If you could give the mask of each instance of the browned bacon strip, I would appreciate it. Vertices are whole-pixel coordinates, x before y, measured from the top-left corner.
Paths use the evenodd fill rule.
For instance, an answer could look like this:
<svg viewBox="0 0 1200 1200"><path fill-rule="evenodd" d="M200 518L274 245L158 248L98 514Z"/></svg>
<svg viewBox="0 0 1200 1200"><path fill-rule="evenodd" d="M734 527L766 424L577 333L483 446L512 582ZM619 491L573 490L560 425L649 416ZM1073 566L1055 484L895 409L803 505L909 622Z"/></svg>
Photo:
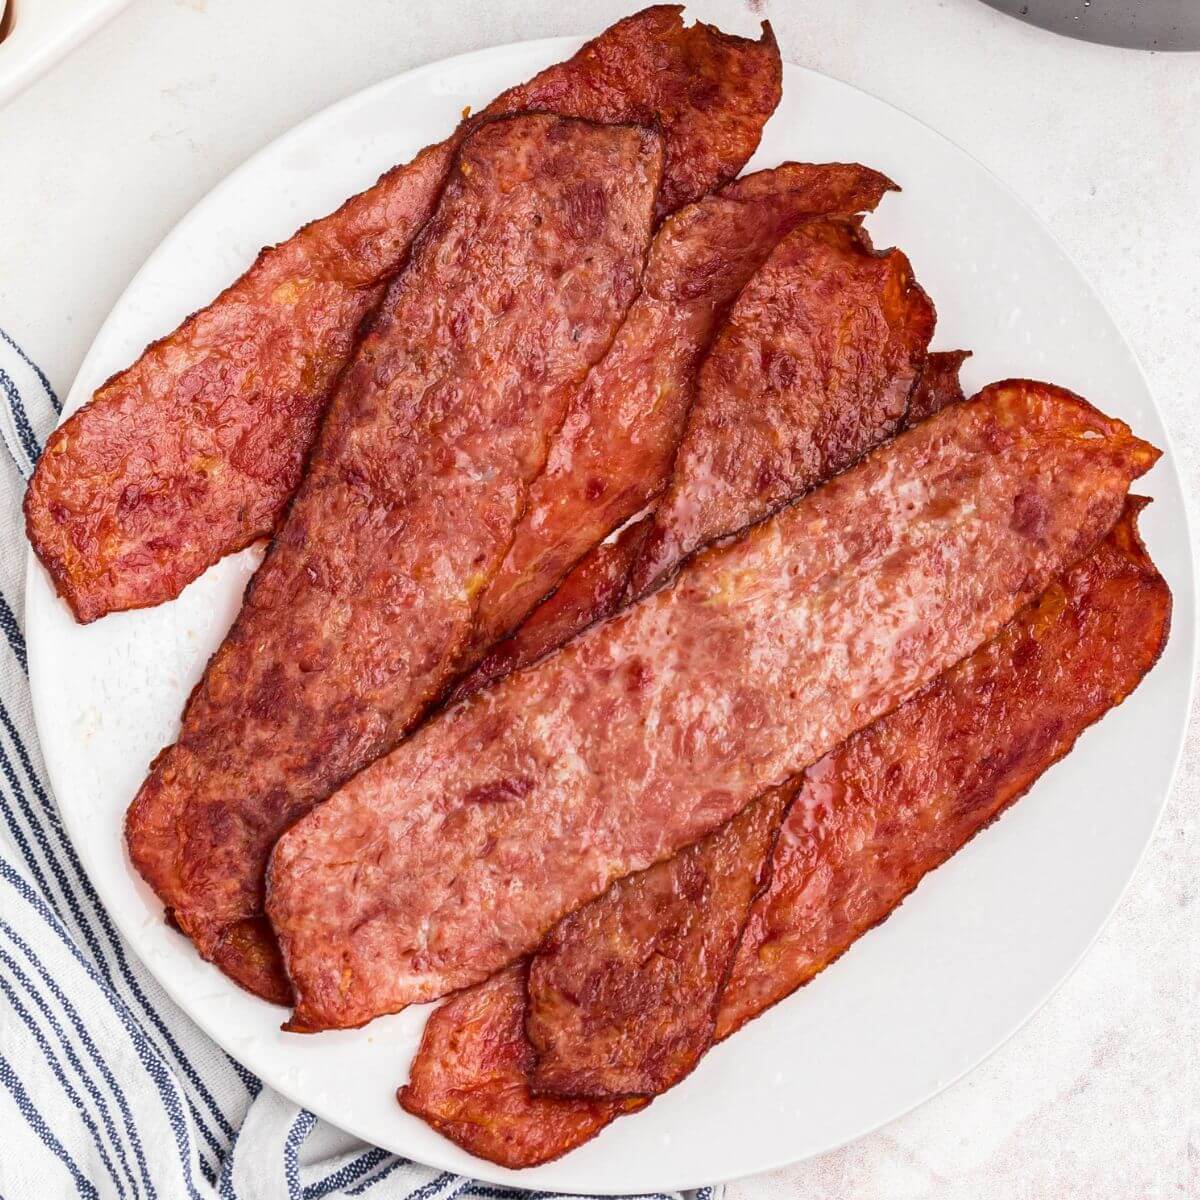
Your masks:
<svg viewBox="0 0 1200 1200"><path fill-rule="evenodd" d="M471 628L476 597L501 560L571 390L604 352L637 288L661 173L662 141L646 129L529 115L483 123L464 141L441 202L339 388L307 476L232 628L188 703L178 742L160 755L129 812L127 833L132 860L203 954L230 971L269 965L246 949L256 929L237 925L260 914L263 871L270 846L280 831L396 740L447 683ZM239 982L274 997L284 989L273 981L238 975Z"/></svg>
<svg viewBox="0 0 1200 1200"><path fill-rule="evenodd" d="M893 713L840 747L807 773L815 781L804 804L794 808L773 856L773 883L754 907L754 920L722 999L719 1030L724 1037L808 980L890 912L918 882L1023 794L1088 727L1130 694L1158 658L1169 629L1170 592L1136 536L1137 500L1131 500L1117 526L1091 556L1067 573L990 642ZM567 1109L557 1106L558 1126L543 1125L540 1106L571 1104L529 1092L531 1050L516 1037L526 997L518 975L508 972L457 996L433 1014L400 1102L470 1152L492 1159L496 1145L473 1134L502 1118L492 1108L503 1081L506 1144L503 1165L523 1168L556 1158L595 1135L594 1123L564 1131ZM479 1034L504 1022L510 1031L503 1058L489 1053ZM578 1099L576 1113L596 1114L599 1101ZM470 1112L470 1124L456 1125L450 1115Z"/></svg>
<svg viewBox="0 0 1200 1200"><path fill-rule="evenodd" d="M655 239L640 294L612 347L575 398L542 475L531 489L529 507L500 571L481 598L474 641L478 653L512 631L582 555L641 509L665 486L692 399L696 369L728 307L788 231L809 217L870 212L893 185L877 172L852 164L814 165L791 163L744 178L669 218Z"/></svg>
<svg viewBox="0 0 1200 1200"><path fill-rule="evenodd" d="M333 385L353 349L360 323L379 306L385 284L403 265L413 238L434 209L456 146L478 117L327 216L267 251L225 292L101 387L89 404L52 436L26 495L28 537L79 621L171 599L215 560L273 532L299 480ZM615 24L569 59L497 98L483 117L536 109L598 121L654 124L666 137L667 165L657 211L662 216L735 176L757 146L763 125L778 102L782 74L778 51L768 26L759 42L728 36L703 23L684 29L679 5L648 8Z"/></svg>
<svg viewBox="0 0 1200 1200"><path fill-rule="evenodd" d="M712 1042L719 998L752 903L767 882L772 848L797 785L790 783L750 803L727 824L671 860L618 881L603 896L559 921L530 962L525 1030L536 1058L536 1070L526 1070L538 1094L606 1098L660 1094L689 1072Z"/></svg>
<svg viewBox="0 0 1200 1200"><path fill-rule="evenodd" d="M642 1108L646 1102L635 1098L599 1101L534 1097L524 1082L532 1066L532 1053L522 1029L525 996L524 965L516 965L449 1000L429 1021L409 1084L399 1092L399 1103L470 1153L505 1166L522 1167L549 1160L590 1139L617 1116Z"/></svg>
<svg viewBox="0 0 1200 1200"><path fill-rule="evenodd" d="M1069 562L1088 552L1116 521L1128 483L1154 463L1158 452L1076 397L1047 385L993 385L973 401L935 416L739 540L700 555L666 588L575 640L560 652L444 713L282 835L272 855L267 904L298 999L292 1028L346 1027L473 983L530 951L559 918L595 897L615 879L669 857L899 703L990 636Z"/></svg>
<svg viewBox="0 0 1200 1200"><path fill-rule="evenodd" d="M639 596L695 549L765 515L844 467L901 426L936 321L932 303L913 279L908 259L898 250L875 254L864 232L850 224L831 220L802 226L782 242L740 296L702 371L697 403L690 416L671 479L631 577L630 594Z"/></svg>

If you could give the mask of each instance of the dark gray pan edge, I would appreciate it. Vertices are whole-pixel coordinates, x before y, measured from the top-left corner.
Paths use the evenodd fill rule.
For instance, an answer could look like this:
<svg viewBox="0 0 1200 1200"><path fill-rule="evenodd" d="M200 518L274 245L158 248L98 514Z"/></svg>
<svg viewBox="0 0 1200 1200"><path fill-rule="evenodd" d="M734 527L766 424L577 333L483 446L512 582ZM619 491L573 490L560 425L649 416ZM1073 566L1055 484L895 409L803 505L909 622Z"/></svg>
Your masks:
<svg viewBox="0 0 1200 1200"><path fill-rule="evenodd" d="M1172 50L1200 50L1200 0L1049 0L983 0L994 8L1056 33L1115 46L1159 51Z"/></svg>

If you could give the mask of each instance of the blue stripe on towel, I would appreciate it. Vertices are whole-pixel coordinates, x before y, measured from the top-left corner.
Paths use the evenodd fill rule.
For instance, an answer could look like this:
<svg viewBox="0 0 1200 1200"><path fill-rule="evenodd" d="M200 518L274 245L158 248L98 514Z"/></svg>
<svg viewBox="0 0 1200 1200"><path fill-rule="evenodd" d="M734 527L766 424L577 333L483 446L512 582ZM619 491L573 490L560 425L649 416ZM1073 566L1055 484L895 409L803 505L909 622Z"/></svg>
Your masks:
<svg viewBox="0 0 1200 1200"><path fill-rule="evenodd" d="M0 1081L12 1096L21 1114L42 1142L64 1165L72 1176L79 1194L89 1200L99 1200L99 1194L95 1186L83 1175L78 1166L48 1126L26 1092L7 1058L0 1054Z"/></svg>
<svg viewBox="0 0 1200 1200"><path fill-rule="evenodd" d="M126 1191L92 1114L84 1104L78 1092L69 1079L58 1057L41 1027L21 1001L10 980L0 973L0 989L11 1010L24 1025L40 1051L43 1059L50 1068L71 1105L88 1129L97 1154L103 1162L111 1180L121 1195L125 1195ZM97 1106L102 1105L98 1092L92 1084L92 1097ZM115 1132L109 1119L108 1126L115 1141ZM57 1027L56 1032L61 1036L61 1027Z"/></svg>
<svg viewBox="0 0 1200 1200"><path fill-rule="evenodd" d="M25 940L5 922L0 919L0 930L15 947L20 950L39 977L42 985L59 1004L99 1074L115 1097L129 1142L138 1163L139 1174L147 1197L152 1200L156 1194L148 1169L140 1137L123 1089L115 1078L95 1043L85 1023L74 1006ZM20 973L20 968L4 950L0 948L0 955L15 973Z"/></svg>
<svg viewBox="0 0 1200 1200"><path fill-rule="evenodd" d="M302 1194L303 1200L321 1200L333 1193L344 1189L361 1179L363 1175L389 1157L388 1152L378 1147L374 1147L352 1162L344 1165L317 1182L304 1187Z"/></svg>
<svg viewBox="0 0 1200 1200"><path fill-rule="evenodd" d="M20 346L4 329L0 327L0 340L13 350L20 360L26 364L35 374L43 387L52 407L56 413L62 413L62 404L55 390L42 370L25 352Z"/></svg>

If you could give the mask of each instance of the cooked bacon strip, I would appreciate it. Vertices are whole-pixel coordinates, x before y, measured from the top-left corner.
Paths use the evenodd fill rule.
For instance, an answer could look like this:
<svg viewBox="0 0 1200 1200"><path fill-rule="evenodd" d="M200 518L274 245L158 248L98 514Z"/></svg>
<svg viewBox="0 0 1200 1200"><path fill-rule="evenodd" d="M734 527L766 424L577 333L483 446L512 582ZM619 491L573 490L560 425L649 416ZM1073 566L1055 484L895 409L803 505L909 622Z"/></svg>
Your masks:
<svg viewBox="0 0 1200 1200"><path fill-rule="evenodd" d="M160 755L129 811L127 833L132 860L206 958L214 956L229 973L268 964L248 949L262 928L237 924L260 914L263 870L271 844L285 827L399 738L447 683L471 628L476 597L501 561L570 393L608 345L637 289L661 173L662 139L645 129L529 114L481 124L463 143L442 200L338 390L307 476L233 626L187 706L178 742ZM282 981L237 975L239 982L273 997L287 991Z"/></svg>
<svg viewBox="0 0 1200 1200"><path fill-rule="evenodd" d="M740 296L703 369L697 400L679 449L672 477L631 577L630 594L642 595L690 552L744 524L759 519L851 462L867 449L900 428L935 325L934 306L913 279L909 260L897 249L876 255L862 229L833 220L803 226L783 241Z"/></svg>
<svg viewBox="0 0 1200 1200"><path fill-rule="evenodd" d="M911 427L953 403L961 403L964 398L960 380L961 367L970 354L969 350L931 352L926 356L919 379L910 398L905 423L907 427Z"/></svg>
<svg viewBox="0 0 1200 1200"><path fill-rule="evenodd" d="M723 1038L813 977L871 927L885 919L921 879L999 815L1070 749L1082 732L1130 694L1158 658L1169 631L1171 595L1136 535L1136 516L1142 502L1131 498L1119 523L1091 556L1066 573L995 638L897 710L839 747L806 773L815 781L792 811L773 855L773 884L753 908L754 920L722 998L719 1019ZM458 995L432 1015L400 1102L466 1150L510 1167L530 1166L559 1157L596 1134L592 1123L566 1130L570 1100L532 1096L531 1048L517 1039L525 996L519 975L507 973ZM503 1023L510 1032L504 1061L477 1043L482 1032ZM505 1158L494 1159L495 1145L472 1134L500 1120L507 1113ZM575 1100L576 1113L594 1115L601 1100ZM541 1124L544 1110L558 1114L556 1127ZM456 1124L448 1117L469 1112L471 1124ZM492 1110L502 1093L503 1109Z"/></svg>
<svg viewBox="0 0 1200 1200"><path fill-rule="evenodd" d="M580 637L549 659L478 694L429 723L281 836L272 855L267 906L298 998L291 1029L348 1027L475 982L530 951L559 918L600 894L610 882L666 858L722 824L765 789L784 781L900 702L989 637L1068 563L1087 553L1116 521L1129 481L1147 470L1159 453L1069 392L1011 381L934 417L739 540L700 555L671 585Z"/></svg>
<svg viewBox="0 0 1200 1200"><path fill-rule="evenodd" d="M757 800L721 830L665 862L615 883L604 895L560 922L531 962L526 1026L538 1065L529 1077L538 1093L602 1097L660 1094L689 1072L711 1043L721 992L761 880L769 874L770 856L753 833L767 825L776 829L798 780ZM929 354L904 421L910 425L963 398L957 377L965 352ZM742 476L748 490L739 506L734 495L726 511L732 526L739 526L756 513L758 479ZM754 389L745 389L751 412L760 408ZM827 457L826 466L836 470L842 464Z"/></svg>
<svg viewBox="0 0 1200 1200"><path fill-rule="evenodd" d="M647 1102L637 1099L594 1101L534 1097L524 1082L532 1064L532 1053L522 1029L525 991L524 966L519 964L450 999L429 1021L409 1084L397 1093L401 1105L470 1153L501 1165L520 1167L546 1161L590 1139L617 1116L640 1109Z"/></svg>
<svg viewBox="0 0 1200 1200"><path fill-rule="evenodd" d="M380 304L384 287L403 265L413 238L434 210L457 144L482 118L536 109L593 120L654 125L666 138L667 165L657 213L662 216L737 175L758 144L763 125L780 99L781 63L769 25L758 42L732 37L702 23L684 29L679 5L648 8L615 24L566 61L509 90L442 143L428 148L329 215L261 254L249 270L216 299L111 379L51 437L26 496L27 534L60 593L80 621L171 599L216 560L274 531L299 480L333 387L356 342L360 325Z"/></svg>
<svg viewBox="0 0 1200 1200"><path fill-rule="evenodd" d="M692 398L696 370L730 304L788 232L807 218L872 211L892 184L878 173L859 165L791 163L741 179L669 218L655 239L640 293L610 350L573 401L542 475L531 489L529 507L500 571L481 599L474 640L477 654L510 633L586 552L641 509L666 485ZM823 269L824 263L808 263L804 269Z"/></svg>
<svg viewBox="0 0 1200 1200"><path fill-rule="evenodd" d="M772 848L797 784L788 783L748 805L727 824L674 858L616 882L603 896L559 921L530 962L525 1026L537 1069L524 1069L538 1094L604 1098L659 1095L688 1073L712 1042L720 994L734 957L749 908L768 881Z"/></svg>

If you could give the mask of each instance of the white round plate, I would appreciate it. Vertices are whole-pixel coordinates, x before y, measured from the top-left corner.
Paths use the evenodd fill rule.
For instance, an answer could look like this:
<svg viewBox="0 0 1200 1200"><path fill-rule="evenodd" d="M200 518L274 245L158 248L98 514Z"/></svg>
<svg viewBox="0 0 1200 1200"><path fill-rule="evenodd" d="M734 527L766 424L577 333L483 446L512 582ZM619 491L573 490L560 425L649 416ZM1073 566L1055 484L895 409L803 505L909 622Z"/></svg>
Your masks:
<svg viewBox="0 0 1200 1200"><path fill-rule="evenodd" d="M1142 520L1148 544L1175 593L1175 628L1162 661L1130 701L1109 716L1008 815L925 882L899 912L814 983L711 1053L684 1084L558 1162L517 1174L471 1158L399 1108L393 1098L416 1049L427 1010L416 1008L358 1031L305 1037L280 1033L281 1011L240 992L161 922L159 905L130 869L122 841L122 816L154 753L174 738L183 701L234 615L256 558L253 550L219 564L170 605L77 627L32 558L26 602L34 700L43 749L62 816L97 890L129 942L182 1008L233 1056L286 1096L368 1141L438 1167L535 1188L617 1194L699 1185L775 1168L833 1148L905 1112L968 1071L1026 1020L1068 973L1108 918L1149 840L1173 776L1188 710L1194 643L1194 586L1180 481L1170 452L1140 487L1157 498ZM972 348L965 375L971 388L1008 375L1044 378L1073 388L1166 450L1166 433L1135 360L1093 291L1033 214L976 162L929 128L873 97L807 70L788 66L783 97L752 167L796 160L859 160L884 171L905 188L868 221L877 246L903 246L940 309L936 346ZM186 217L137 274L93 344L66 404L71 412L108 376L245 269L260 245L279 240L451 129L465 103L476 106L576 49L577 40L556 38L473 53L414 71L351 97L292 130L232 174Z"/></svg>

